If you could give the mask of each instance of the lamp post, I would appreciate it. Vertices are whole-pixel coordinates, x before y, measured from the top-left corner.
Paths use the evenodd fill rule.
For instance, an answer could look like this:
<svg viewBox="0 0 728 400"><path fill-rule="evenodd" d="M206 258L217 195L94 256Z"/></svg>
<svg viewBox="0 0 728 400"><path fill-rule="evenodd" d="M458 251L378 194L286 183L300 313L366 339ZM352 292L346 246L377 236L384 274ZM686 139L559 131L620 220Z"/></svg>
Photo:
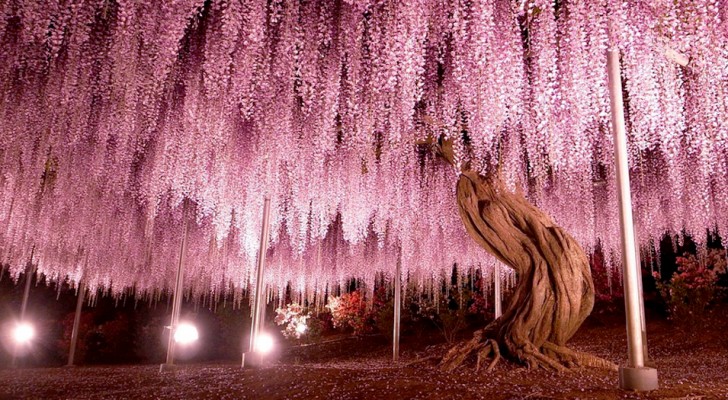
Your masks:
<svg viewBox="0 0 728 400"><path fill-rule="evenodd" d="M77 290L78 290L76 307L71 337L71 341L67 366L74 366L75 354L79 334L80 324L80 320L83 303L85 295L85 279L83 276L79 281Z"/></svg>
<svg viewBox="0 0 728 400"><path fill-rule="evenodd" d="M33 263L33 261L35 246L32 246L30 258L27 266L26 267L26 272L24 290L21 306L20 317L20 324L26 324L25 320L25 316L28 302L31 283L33 276L35 272L35 266ZM11 361L11 367L17 367L17 349L18 343L16 342L13 346L13 351Z"/></svg>
<svg viewBox="0 0 728 400"><path fill-rule="evenodd" d="M393 335L393 361L396 362L399 360L400 331L401 311L401 247L396 265L396 270L394 278L394 312Z"/></svg>
<svg viewBox="0 0 728 400"><path fill-rule="evenodd" d="M181 312L181 308L184 274L184 259L186 250L188 230L187 201L185 199L183 211L184 226L180 250L178 266L175 279L175 286L173 296L173 309L170 323L166 362L160 365L160 372L171 370L174 368L175 347L176 343L174 339L175 334L179 321L179 317Z"/></svg>
<svg viewBox="0 0 728 400"><path fill-rule="evenodd" d="M645 366L644 342L646 341L645 329L641 311L642 306L641 275L637 263L634 228L633 224L627 147L622 92L621 76L618 49L609 49L607 56L608 78L613 132L615 149L615 157L620 213L621 242L623 255L623 276L629 360L627 367L619 366L619 380L621 389L643 391L657 390L658 386L657 370Z"/></svg>
<svg viewBox="0 0 728 400"><path fill-rule="evenodd" d="M263 314L263 291L265 287L264 282L264 272L265 262L268 245L270 218L270 206L271 202L270 197L266 196L264 200L263 214L259 252L258 257L254 300L253 309L251 313L252 319L250 341L248 353L256 353L256 342L260 334L260 330ZM246 353L243 352L241 366L245 367L245 359Z"/></svg>

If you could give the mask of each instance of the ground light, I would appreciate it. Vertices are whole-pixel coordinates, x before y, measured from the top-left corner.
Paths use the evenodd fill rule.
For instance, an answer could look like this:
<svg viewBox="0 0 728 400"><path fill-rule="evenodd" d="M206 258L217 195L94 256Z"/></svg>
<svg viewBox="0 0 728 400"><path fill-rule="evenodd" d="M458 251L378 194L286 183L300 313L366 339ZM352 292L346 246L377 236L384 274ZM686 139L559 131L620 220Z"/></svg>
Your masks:
<svg viewBox="0 0 728 400"><path fill-rule="evenodd" d="M264 355L269 353L273 350L274 346L274 341L272 336L267 333L262 333L256 338L255 344L254 351L259 354Z"/></svg>
<svg viewBox="0 0 728 400"><path fill-rule="evenodd" d="M31 342L35 336L35 330L31 323L25 322L20 322L12 329L12 337L16 344L23 345L27 344Z"/></svg>
<svg viewBox="0 0 728 400"><path fill-rule="evenodd" d="M186 345L194 342L199 339L199 334L197 328L193 325L189 323L180 323L176 329L174 333L174 340L177 344Z"/></svg>

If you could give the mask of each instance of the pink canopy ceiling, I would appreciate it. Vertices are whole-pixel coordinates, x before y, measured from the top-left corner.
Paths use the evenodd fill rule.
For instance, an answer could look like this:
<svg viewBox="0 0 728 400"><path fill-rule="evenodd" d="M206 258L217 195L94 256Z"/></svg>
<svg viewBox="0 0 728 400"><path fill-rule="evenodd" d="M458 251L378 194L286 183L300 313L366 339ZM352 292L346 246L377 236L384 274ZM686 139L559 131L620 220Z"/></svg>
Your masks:
<svg viewBox="0 0 728 400"><path fill-rule="evenodd" d="M254 266L264 195L273 200L271 257L266 279L275 287L318 288L353 276L373 280L375 273L392 271L401 251L403 272L424 279L450 270L453 264L488 267L494 261L464 233L453 195L458 170L439 161L416 142L442 134L454 140L457 163L498 174L510 190L521 190L589 249L600 241L608 251L616 249L619 235L606 77L606 48L616 44L622 51L636 224L641 242L683 229L701 236L706 228L728 228L728 0L593 1L300 1L264 0L202 1L6 1L0 1L0 256L15 277L32 256L40 271L56 279L88 277L90 284L119 290L134 285L141 291L168 287L172 282L181 239L185 197L190 221L186 286L197 292L247 286ZM691 63L685 68L665 57L666 47L685 54Z"/></svg>

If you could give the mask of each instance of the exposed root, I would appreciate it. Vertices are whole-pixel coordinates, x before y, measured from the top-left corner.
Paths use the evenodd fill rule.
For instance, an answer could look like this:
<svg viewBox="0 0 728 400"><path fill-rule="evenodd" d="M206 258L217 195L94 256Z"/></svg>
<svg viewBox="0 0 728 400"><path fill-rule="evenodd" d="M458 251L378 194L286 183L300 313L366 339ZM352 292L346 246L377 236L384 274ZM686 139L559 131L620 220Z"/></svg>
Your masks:
<svg viewBox="0 0 728 400"><path fill-rule="evenodd" d="M437 355L431 355L433 356L428 356L419 358L407 363L406 366L411 366L415 365L434 360L438 360L442 358L441 357Z"/></svg>
<svg viewBox="0 0 728 400"><path fill-rule="evenodd" d="M493 354L493 357L491 361L486 370L486 372L491 372L501 357L498 343L494 339L490 339L486 341L485 347L478 352L477 359L476 368L476 372L479 372L482 362L487 359L487 357Z"/></svg>
<svg viewBox="0 0 728 400"><path fill-rule="evenodd" d="M442 359L440 364L440 368L449 372L454 370L460 366L465 362L474 354L476 355L476 372L479 372L482 366L487 359L492 356L492 358L486 369L486 373L492 371L501 358L499 343L495 340L484 337L484 331L476 331L473 338L469 341L453 347L448 352Z"/></svg>
<svg viewBox="0 0 728 400"><path fill-rule="evenodd" d="M547 370L553 370L559 372L564 372L568 369L556 360L544 354L531 343L527 343L523 348L523 354L520 358L525 360L530 370L540 367Z"/></svg>
<svg viewBox="0 0 728 400"><path fill-rule="evenodd" d="M480 350L479 350L477 354L476 371L477 372L480 370L482 363L490 354L492 351L492 346L489 342Z"/></svg>
<svg viewBox="0 0 728 400"><path fill-rule="evenodd" d="M485 348L488 342L483 342L483 331L476 331L472 340L453 346L444 356L440 364L440 368L448 372L451 372L464 363L472 354L476 353L476 354Z"/></svg>
<svg viewBox="0 0 728 400"><path fill-rule="evenodd" d="M552 357L558 358L571 367L587 367L601 369L606 369L615 371L619 370L617 364L591 354L576 351L563 346L560 346L550 342L546 342L542 347L546 353L550 353Z"/></svg>
<svg viewBox="0 0 728 400"><path fill-rule="evenodd" d="M565 372L574 368L586 367L600 369L617 370L617 365L609 361L593 355L572 350L566 347L549 342L544 343L540 349L529 342L519 346L512 356L527 365L530 370L539 368L559 372ZM483 337L483 331L477 331L472 340L454 346L445 354L440 363L440 368L445 371L450 372L464 364L475 354L476 362L475 371L479 372L487 360L491 360L485 372L491 372L502 357L500 351L500 345L496 340Z"/></svg>

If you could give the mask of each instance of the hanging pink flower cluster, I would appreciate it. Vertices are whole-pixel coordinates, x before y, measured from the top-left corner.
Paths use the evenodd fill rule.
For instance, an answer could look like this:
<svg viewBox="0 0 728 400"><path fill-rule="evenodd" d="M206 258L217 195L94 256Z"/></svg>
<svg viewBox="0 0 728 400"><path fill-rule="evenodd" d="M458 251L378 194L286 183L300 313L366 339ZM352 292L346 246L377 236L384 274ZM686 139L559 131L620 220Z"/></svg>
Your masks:
<svg viewBox="0 0 728 400"><path fill-rule="evenodd" d="M441 135L454 140L455 163L499 176L510 190L521 190L589 249L599 241L608 252L618 249L617 205L604 52L612 45L621 49L635 217L641 244L681 228L701 238L705 229L728 230L728 0L603 1L493 0L321 1L213 0L68 2L38 1L0 1L0 217L0 258L16 277L30 259L52 279L87 277L90 284L117 293L132 286L137 296L171 286L185 224L189 226L185 264L185 287L194 294L240 292L251 285L265 195L273 201L270 260L266 278L275 294L288 285L307 296L355 276L371 283L379 272L391 273L400 259L404 276L421 285L449 273L452 264L489 269L495 261L466 236L457 212L454 189L458 173L416 143ZM665 54L684 53L690 64L681 67Z"/></svg>

